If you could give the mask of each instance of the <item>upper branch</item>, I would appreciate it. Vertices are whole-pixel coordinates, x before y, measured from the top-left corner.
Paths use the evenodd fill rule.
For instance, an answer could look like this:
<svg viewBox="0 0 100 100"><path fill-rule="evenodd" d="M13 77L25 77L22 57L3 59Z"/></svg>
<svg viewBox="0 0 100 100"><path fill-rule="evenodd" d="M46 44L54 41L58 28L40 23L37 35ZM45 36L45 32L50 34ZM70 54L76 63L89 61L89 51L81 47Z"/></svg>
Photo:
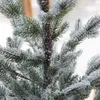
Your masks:
<svg viewBox="0 0 100 100"><path fill-rule="evenodd" d="M18 16L22 14L23 14L22 6L20 0L1 0L0 3L0 12L5 15L5 16L9 18L14 18L12 17Z"/></svg>
<svg viewBox="0 0 100 100"><path fill-rule="evenodd" d="M20 63L24 61L28 63L28 64L33 66L36 67L36 65L42 64L43 62L44 57L40 55L41 56L35 56L31 53L29 54L28 52L24 52L24 51L13 48L9 49L3 48L1 46L0 50L0 54L4 55L5 57L11 59L9 60L13 61L17 63Z"/></svg>

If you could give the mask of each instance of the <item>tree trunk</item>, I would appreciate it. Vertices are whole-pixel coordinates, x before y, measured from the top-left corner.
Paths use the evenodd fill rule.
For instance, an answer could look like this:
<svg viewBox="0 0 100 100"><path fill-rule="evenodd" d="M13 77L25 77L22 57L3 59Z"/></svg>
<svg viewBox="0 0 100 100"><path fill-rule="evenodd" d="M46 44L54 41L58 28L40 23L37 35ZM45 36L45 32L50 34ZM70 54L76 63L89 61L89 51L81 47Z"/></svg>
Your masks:
<svg viewBox="0 0 100 100"><path fill-rule="evenodd" d="M50 74L49 73L50 65L51 61L52 47L52 41L51 28L50 23L48 18L47 21L45 24L44 26L43 24L44 32L44 41L43 39L44 47L45 55L44 70L44 88L45 88L51 83L52 79ZM38 0L38 1L40 5L41 10L42 10L47 13L48 11L49 13L50 4L49 0Z"/></svg>

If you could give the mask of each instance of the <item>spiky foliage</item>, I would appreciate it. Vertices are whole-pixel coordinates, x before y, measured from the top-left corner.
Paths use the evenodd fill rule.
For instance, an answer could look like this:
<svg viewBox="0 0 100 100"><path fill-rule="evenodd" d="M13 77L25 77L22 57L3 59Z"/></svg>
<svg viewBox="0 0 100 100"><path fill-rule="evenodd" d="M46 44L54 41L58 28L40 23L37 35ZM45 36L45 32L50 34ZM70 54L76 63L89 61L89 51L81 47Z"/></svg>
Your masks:
<svg viewBox="0 0 100 100"><path fill-rule="evenodd" d="M4 88L2 87L0 87L0 100L4 100L6 96L6 93Z"/></svg>
<svg viewBox="0 0 100 100"><path fill-rule="evenodd" d="M11 38L9 37L7 40L7 46L6 48L0 47L0 79L5 87L6 89L6 96L5 93L5 89L1 88L0 89L0 98L5 97L8 99L8 95L12 100L83 100L88 96L90 92L93 88L97 89L99 89L100 83L100 68L99 70L100 62L100 57L98 56L94 57L89 63L89 66L86 72L86 75L81 78L77 75L74 75L74 73L77 61L77 57L83 52L79 51L76 51L75 49L79 43L80 44L85 38L91 38L96 37L98 33L98 29L100 25L100 16L96 16L92 17L83 27L81 20L79 18L77 21L75 25L75 29L71 33L69 41L63 45L60 53L59 54L53 49L56 41L58 41L59 37L68 30L68 22L64 22L62 21L65 14L66 14L75 6L76 0L55 0L53 6L50 10L49 7L49 1L47 0L38 0L41 10L42 10L39 17L40 19L39 21L26 17L22 12L22 7L20 1L21 0L1 0L0 3L0 10L4 15L10 19L14 30L13 32L15 37ZM22 50L22 46L24 46L24 42L25 42L29 45L30 49L24 50ZM98 99L100 91L98 90L97 91L96 99L97 97Z"/></svg>

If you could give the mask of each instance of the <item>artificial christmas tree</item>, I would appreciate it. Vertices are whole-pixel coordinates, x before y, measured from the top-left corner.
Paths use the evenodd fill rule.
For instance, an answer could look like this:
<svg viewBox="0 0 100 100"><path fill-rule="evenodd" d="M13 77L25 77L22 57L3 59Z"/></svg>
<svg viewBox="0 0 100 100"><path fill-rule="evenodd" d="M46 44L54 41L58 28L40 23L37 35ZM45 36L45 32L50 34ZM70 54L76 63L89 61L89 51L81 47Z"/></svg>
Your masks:
<svg viewBox="0 0 100 100"><path fill-rule="evenodd" d="M13 38L8 37L7 42L7 46L6 48L0 47L0 79L3 84L3 85L0 89L0 99L3 100L3 99L8 100L9 97L10 99L11 100L84 100L89 95L90 91L94 88L98 88L100 84L100 68L99 70L100 62L100 58L99 56L93 57L93 59L89 62L89 66L86 72L86 75L81 78L77 75L74 75L74 73L77 57L83 52L79 51L76 51L75 47L86 38L89 38L96 37L98 33L98 29L100 25L100 16L96 16L91 18L84 27L81 23L81 19L76 22L74 31L71 33L70 38L68 42L62 46L61 52L58 54L55 50L54 46L56 42L61 35L67 31L68 27L68 22L64 22L62 21L65 14L66 15L75 6L76 0L55 0L53 5L51 9L49 6L49 1L47 0L38 0L41 10L38 21L36 20L23 15L23 9L20 0L1 0L0 3L0 10L6 17L10 19L14 30L13 32L14 34ZM24 42L28 42L27 43L30 47L30 49L26 50L22 50L22 46L24 45ZM98 93L96 99L97 100L99 96L98 97ZM99 90L96 91L99 93Z"/></svg>

